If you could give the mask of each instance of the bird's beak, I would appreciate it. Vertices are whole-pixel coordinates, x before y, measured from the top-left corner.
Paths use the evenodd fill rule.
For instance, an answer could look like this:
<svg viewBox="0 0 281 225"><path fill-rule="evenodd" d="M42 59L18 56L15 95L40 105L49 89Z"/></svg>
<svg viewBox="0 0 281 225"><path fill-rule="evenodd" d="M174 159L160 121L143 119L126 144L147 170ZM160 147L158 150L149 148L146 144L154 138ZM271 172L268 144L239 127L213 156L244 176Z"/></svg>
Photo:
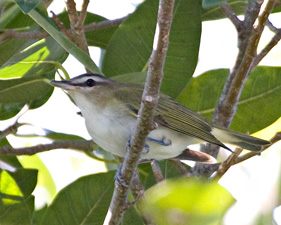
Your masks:
<svg viewBox="0 0 281 225"><path fill-rule="evenodd" d="M76 88L76 86L72 84L68 81L57 81L53 80L52 82L51 80L51 83L53 86L61 88L65 90L75 90Z"/></svg>

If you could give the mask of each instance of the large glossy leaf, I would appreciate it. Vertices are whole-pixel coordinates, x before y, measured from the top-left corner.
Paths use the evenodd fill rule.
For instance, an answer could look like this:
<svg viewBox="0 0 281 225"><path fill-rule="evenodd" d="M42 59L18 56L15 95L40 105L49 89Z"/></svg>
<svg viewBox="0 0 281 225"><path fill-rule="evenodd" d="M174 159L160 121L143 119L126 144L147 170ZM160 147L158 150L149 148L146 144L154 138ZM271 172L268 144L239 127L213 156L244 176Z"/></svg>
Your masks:
<svg viewBox="0 0 281 225"><path fill-rule="evenodd" d="M141 204L143 212L145 213L155 220L158 224L181 225L187 224L194 225L220 224L221 221L224 214L234 201L234 200L230 194L216 182L208 182L196 179L184 178L176 180L167 180L154 186L146 192L146 197Z"/></svg>
<svg viewBox="0 0 281 225"><path fill-rule="evenodd" d="M148 61L152 51L152 46L156 25L158 6L158 1L151 0L147 0L137 8L133 14L129 15L127 19L122 23L114 34L107 47L102 66L102 71L109 77L136 72L142 72L147 70ZM189 80L194 71L197 61L201 31L201 27L200 6L197 0L186 1L178 0L175 3L172 27L170 37L170 44L168 50L164 71L164 77L162 85L162 91L174 97L179 93Z"/></svg>
<svg viewBox="0 0 281 225"><path fill-rule="evenodd" d="M253 71L252 71L245 85L241 95L236 113L231 125L232 129L245 133L248 132L253 133L269 125L278 119L281 114L280 94L281 84L281 68L277 67L258 67ZM219 69L207 72L199 77L192 79L183 92L179 95L178 100L185 105L210 119L211 118L227 77L228 70Z"/></svg>
<svg viewBox="0 0 281 225"><path fill-rule="evenodd" d="M70 225L75 224L103 224L110 202L114 187L114 177L115 171L110 171L112 172L90 175L79 179L62 190L57 196L57 197L48 209L45 214L42 220L42 225L57 224L66 224Z"/></svg>
<svg viewBox="0 0 281 225"><path fill-rule="evenodd" d="M39 79L47 78L48 79L53 79L57 68L55 64L59 62L62 63L68 55L66 51L58 45L56 41L50 37L49 38L43 39L28 47L8 59L5 58L6 62L0 67L0 84L1 88L0 90L1 94L0 99L0 120L8 119L16 115L27 102L32 110L33 109L39 107L45 103L52 94L53 88L45 83L43 82L39 82ZM24 76L24 78L12 80L1 80L5 78L19 78ZM26 78L32 76L34 78ZM42 75L44 77L38 77Z"/></svg>
<svg viewBox="0 0 281 225"><path fill-rule="evenodd" d="M15 103L28 102L36 99L43 94L44 94L53 88L45 81L46 79L40 76L32 76L30 77L25 77L17 79L1 80L0 81L0 103Z"/></svg>

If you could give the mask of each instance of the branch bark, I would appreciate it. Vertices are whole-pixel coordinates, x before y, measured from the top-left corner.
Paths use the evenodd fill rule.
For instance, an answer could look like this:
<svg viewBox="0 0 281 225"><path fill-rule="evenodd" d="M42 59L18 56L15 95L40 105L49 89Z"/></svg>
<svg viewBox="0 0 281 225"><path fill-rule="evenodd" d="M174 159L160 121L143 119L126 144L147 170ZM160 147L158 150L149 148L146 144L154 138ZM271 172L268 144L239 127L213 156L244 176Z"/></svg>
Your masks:
<svg viewBox="0 0 281 225"><path fill-rule="evenodd" d="M40 39L48 37L49 35L47 32L38 30L25 32L19 32L15 30L11 29L9 29L0 35L0 43L8 39L16 39L14 38L21 39L28 39L26 40L33 39ZM83 26L84 31L87 32L98 30L101 30L110 28L117 27L123 22L126 17L125 17L113 20L106 20L99 22L94 22ZM67 33L69 34L71 33L71 29L67 29Z"/></svg>
<svg viewBox="0 0 281 225"><path fill-rule="evenodd" d="M224 3L222 8L227 17L234 23L238 33L238 44L239 52L234 67L230 72L219 100L213 115L212 121L217 124L224 127L229 127L236 111L238 102L243 88L249 74L254 67L254 61L257 57L257 49L259 41L267 21L270 13L275 5L275 0L268 0L263 10L261 10L262 1L249 1L245 14L245 19L239 22L228 5L227 7ZM218 169L209 165L197 164L191 171L191 175L202 175L209 176ZM219 147L209 144L208 143L206 150L207 153L217 158ZM255 27L254 23L257 21L259 22Z"/></svg>
<svg viewBox="0 0 281 225"><path fill-rule="evenodd" d="M127 202L127 197L132 178L137 167L141 152L145 145L145 139L148 134L156 125L153 120L154 112L158 102L160 87L163 76L163 69L169 42L169 37L171 24L173 13L174 0L160 0L159 5L157 26L154 41L153 51L151 57L148 70L147 78L142 98L141 108L140 108L135 131L131 138L123 164L118 178L115 183L116 186L114 192L107 217L110 225L119 224L124 213L123 209Z"/></svg>
<svg viewBox="0 0 281 225"><path fill-rule="evenodd" d="M57 149L73 149L83 151L92 151L94 148L94 144L92 141L88 141L78 140L76 141L70 140L68 141L59 141L48 144L42 144L34 146L28 147L14 148L10 146L7 145L0 148L0 155L31 155L42 152Z"/></svg>

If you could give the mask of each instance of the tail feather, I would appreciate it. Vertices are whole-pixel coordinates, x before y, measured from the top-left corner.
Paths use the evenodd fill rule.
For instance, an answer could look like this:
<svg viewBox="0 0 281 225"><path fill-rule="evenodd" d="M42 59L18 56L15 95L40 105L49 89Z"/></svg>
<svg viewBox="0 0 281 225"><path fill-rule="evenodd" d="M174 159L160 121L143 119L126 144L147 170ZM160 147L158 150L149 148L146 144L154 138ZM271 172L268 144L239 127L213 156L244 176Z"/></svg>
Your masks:
<svg viewBox="0 0 281 225"><path fill-rule="evenodd" d="M271 142L240 133L232 131L222 128L214 128L212 131L212 133L217 139L223 143L233 144L233 145L246 149L254 151L259 151L263 149L263 147L267 146L271 144Z"/></svg>

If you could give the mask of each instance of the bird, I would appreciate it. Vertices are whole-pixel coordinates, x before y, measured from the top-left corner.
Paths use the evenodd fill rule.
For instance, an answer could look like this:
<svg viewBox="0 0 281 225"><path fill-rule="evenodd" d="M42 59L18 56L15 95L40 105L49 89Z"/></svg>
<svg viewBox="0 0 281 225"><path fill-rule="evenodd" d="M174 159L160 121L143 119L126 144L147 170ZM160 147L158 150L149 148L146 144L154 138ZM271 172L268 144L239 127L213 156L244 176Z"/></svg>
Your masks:
<svg viewBox="0 0 281 225"><path fill-rule="evenodd" d="M126 153L126 147L134 131L141 103L144 86L140 84L130 83L121 83L101 75L86 73L67 80L57 81L55 80L51 81L51 85L63 89L72 99L81 111L88 132L94 142L102 148L119 157L124 157ZM214 163L216 160L211 156L206 153L189 149L189 145L204 143L211 143L219 146L225 149L230 150L225 144L230 144L245 149L253 151L260 151L266 146L271 144L269 141L257 138L221 127L211 122L201 115L195 112L174 100L167 95L160 93L157 107L154 116L154 121L157 125L155 129L150 132L147 137L145 146L140 155L141 160L162 160L166 159L189 160L206 163Z"/></svg>

